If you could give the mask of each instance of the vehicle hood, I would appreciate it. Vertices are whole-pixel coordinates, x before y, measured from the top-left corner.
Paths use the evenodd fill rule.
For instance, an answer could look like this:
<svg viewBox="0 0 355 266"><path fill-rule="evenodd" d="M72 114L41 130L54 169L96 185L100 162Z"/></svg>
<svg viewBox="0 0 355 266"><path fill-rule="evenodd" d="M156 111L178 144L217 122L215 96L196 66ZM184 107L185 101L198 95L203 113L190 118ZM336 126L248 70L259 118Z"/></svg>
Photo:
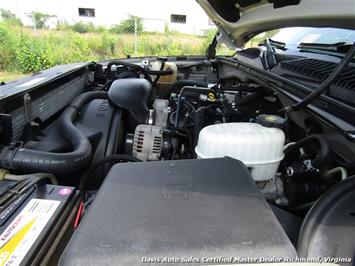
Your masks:
<svg viewBox="0 0 355 266"><path fill-rule="evenodd" d="M308 27L327 27L355 29L355 0L197 0L210 18L217 26L224 39L228 39L233 45L241 47L254 36L259 33L274 29L297 26Z"/></svg>

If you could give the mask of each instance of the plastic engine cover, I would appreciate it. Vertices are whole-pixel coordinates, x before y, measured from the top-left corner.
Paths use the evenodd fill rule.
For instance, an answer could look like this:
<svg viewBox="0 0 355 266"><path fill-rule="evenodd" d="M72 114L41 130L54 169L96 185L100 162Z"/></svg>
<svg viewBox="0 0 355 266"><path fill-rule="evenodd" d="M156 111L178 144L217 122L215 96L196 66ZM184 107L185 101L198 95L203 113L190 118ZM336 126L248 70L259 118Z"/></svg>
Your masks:
<svg viewBox="0 0 355 266"><path fill-rule="evenodd" d="M116 164L112 167L94 201L61 258L61 265L140 265L146 262L161 260L160 264L165 265L164 259L173 258L168 265L191 265L186 260L191 258L203 265L208 264L208 258L219 257L227 258L296 257L296 252L270 208L259 191L244 165L239 161L229 158L170 161Z"/></svg>

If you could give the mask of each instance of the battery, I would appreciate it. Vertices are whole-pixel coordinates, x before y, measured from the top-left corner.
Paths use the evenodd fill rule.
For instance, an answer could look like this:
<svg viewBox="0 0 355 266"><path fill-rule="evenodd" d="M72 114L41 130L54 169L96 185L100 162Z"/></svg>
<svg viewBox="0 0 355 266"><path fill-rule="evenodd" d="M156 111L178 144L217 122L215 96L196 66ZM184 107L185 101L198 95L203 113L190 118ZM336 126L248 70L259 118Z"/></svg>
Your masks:
<svg viewBox="0 0 355 266"><path fill-rule="evenodd" d="M69 222L75 215L75 210L78 204L78 197L77 193L73 187L68 187L44 184L38 184L31 187L25 192L20 194L9 204L4 207L0 207L0 266L5 265L28 265L51 264L59 251L62 244L61 238L65 236L71 225ZM4 180L0 182L0 194L7 193L16 182Z"/></svg>

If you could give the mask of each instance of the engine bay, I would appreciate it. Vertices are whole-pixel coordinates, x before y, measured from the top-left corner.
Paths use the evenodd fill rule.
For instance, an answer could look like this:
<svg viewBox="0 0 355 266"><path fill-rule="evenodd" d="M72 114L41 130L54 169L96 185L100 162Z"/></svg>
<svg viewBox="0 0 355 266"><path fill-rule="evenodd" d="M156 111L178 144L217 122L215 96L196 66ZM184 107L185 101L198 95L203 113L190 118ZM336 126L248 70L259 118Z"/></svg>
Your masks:
<svg viewBox="0 0 355 266"><path fill-rule="evenodd" d="M55 248L41 259L47 262L65 265L97 265L101 260L108 264L139 265L143 256L150 264L153 257L259 257L263 256L321 258L353 257L355 243L351 236L355 225L353 202L354 197L355 149L353 124L346 115L335 118L335 113L328 113L318 104L292 112L287 108L304 92L298 91L292 94L280 80L270 83L271 77L262 77L257 68L250 68L233 58L208 60L202 57L137 58L76 65L64 70L53 79L51 69L31 78L38 80L38 85L30 81L12 86L20 90L10 96L0 96L0 176L3 181L25 182L29 179L38 181L35 190L41 188L45 179L61 189L69 189L75 203L70 204L65 233L59 234ZM39 259L28 254L28 264L37 263ZM4 230L12 224L9 220L4 223ZM326 223L340 226L324 228ZM280 59L283 65L292 59ZM348 261L334 261L349 266ZM179 266L183 261L171 261ZM221 261L203 261L216 264Z"/></svg>

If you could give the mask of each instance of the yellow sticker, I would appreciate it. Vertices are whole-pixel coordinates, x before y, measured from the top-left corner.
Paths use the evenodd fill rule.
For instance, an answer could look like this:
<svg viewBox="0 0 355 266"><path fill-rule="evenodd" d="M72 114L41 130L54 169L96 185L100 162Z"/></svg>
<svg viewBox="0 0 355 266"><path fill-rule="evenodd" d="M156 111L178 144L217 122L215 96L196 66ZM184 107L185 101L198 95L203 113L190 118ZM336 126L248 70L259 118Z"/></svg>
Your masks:
<svg viewBox="0 0 355 266"><path fill-rule="evenodd" d="M35 222L35 219L33 219L24 226L23 227L23 228L18 231L13 237L8 240L5 245L1 247L0 252L0 266L6 265L4 264L7 263L10 256L15 250L17 246L24 238L31 228Z"/></svg>
<svg viewBox="0 0 355 266"><path fill-rule="evenodd" d="M4 265L9 266L15 266L20 265L24 258L38 238L41 233L45 228L50 219L54 214L61 202L56 200L35 199L31 199L22 210L10 223L0 236L0 266Z"/></svg>

